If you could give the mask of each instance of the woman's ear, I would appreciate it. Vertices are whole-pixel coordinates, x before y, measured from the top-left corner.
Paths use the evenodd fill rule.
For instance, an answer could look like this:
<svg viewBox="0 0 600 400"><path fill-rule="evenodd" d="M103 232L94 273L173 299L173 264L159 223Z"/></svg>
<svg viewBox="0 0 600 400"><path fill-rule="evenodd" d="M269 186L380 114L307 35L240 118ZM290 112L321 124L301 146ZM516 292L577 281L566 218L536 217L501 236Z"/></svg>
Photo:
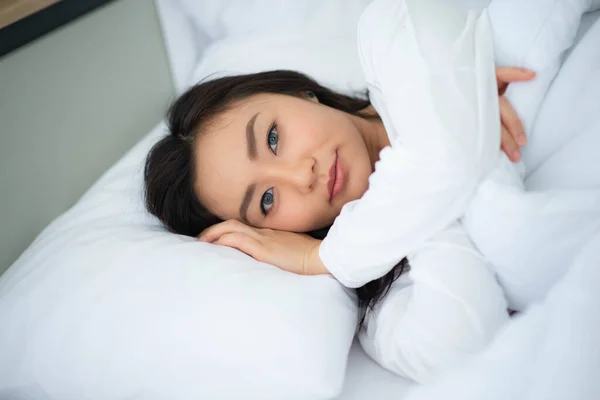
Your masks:
<svg viewBox="0 0 600 400"><path fill-rule="evenodd" d="M310 101L316 102L317 103L319 102L317 97L314 92L310 91L305 91L301 92L301 97Z"/></svg>

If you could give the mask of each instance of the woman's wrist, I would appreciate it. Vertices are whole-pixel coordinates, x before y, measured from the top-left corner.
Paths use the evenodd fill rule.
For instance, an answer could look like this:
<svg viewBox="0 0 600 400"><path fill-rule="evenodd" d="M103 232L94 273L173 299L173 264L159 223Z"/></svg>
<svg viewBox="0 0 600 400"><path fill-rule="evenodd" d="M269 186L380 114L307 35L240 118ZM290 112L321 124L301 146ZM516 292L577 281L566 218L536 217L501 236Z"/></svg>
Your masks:
<svg viewBox="0 0 600 400"><path fill-rule="evenodd" d="M315 240L314 244L310 248L305 258L304 269L304 275L319 275L330 274L321 259L319 253L319 249L321 244L321 240Z"/></svg>

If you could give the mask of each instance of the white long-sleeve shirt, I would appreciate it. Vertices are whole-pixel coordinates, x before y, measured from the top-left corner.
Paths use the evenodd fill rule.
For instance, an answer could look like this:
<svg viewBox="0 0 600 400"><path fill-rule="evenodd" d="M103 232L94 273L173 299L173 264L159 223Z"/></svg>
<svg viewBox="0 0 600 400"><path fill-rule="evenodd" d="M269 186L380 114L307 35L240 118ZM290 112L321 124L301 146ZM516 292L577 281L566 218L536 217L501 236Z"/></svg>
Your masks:
<svg viewBox="0 0 600 400"><path fill-rule="evenodd" d="M454 224L430 238L422 248L410 257L411 273L398 278L382 302L366 315L365 322L366 329L359 333L359 339L366 352L385 368L422 383L434 372L454 364L463 357L484 348L508 319L506 304L502 291L480 253L474 249L470 240L458 222Z"/></svg>
<svg viewBox="0 0 600 400"><path fill-rule="evenodd" d="M522 170L514 169L499 151L500 134L495 75L493 31L486 11L477 19L474 14L466 15L435 0L377 0L365 10L359 26L359 50L370 91L370 99L382 118L392 145L382 151L374 173L370 178L368 190L362 198L345 206L320 248L320 255L326 267L340 282L349 287L358 287L385 274L403 257L407 255L412 268L409 276L400 277L382 303L367 316L367 330L360 335L361 342L368 353L386 368L419 381L424 380L432 371L443 368L466 354L481 349L507 321L506 302L491 268L475 249L462 225L457 222L468 208L481 183L501 166L502 177L521 184ZM398 76L411 78L398 83Z"/></svg>
<svg viewBox="0 0 600 400"><path fill-rule="evenodd" d="M424 380L432 371L451 364L464 355L478 350L487 344L508 318L506 301L491 269L472 244L457 220L469 202L479 182L494 167L499 156L500 131L496 92L487 89L496 85L493 47L487 19L479 19L445 8L436 1L376 1L367 8L359 25L359 49L373 104L382 117L392 145L382 151L374 173L370 178L369 189L361 199L345 206L320 248L322 260L331 273L346 286L358 287L385 274L404 256L408 256L412 272L396 281L384 300L366 319L367 329L358 336L366 351L384 367L418 381ZM427 109L445 113L447 103L455 105L452 113L426 119L418 110ZM411 80L398 87L397 76L410 76ZM404 62L408 49L412 50L413 62ZM422 30L421 26L432 26L436 29Z"/></svg>
<svg viewBox="0 0 600 400"><path fill-rule="evenodd" d="M497 94L488 88L496 86L492 36L487 19L461 13L439 1L422 0L377 0L366 9L359 24L359 52L369 89L371 102L381 116L392 145L382 150L374 172L369 179L369 188L362 198L345 205L320 247L321 259L330 272L346 287L358 287L387 273L400 259L424 245L425 241L461 216L479 183L495 166L499 157L500 135ZM398 76L410 77L399 86ZM406 54L413 54L411 62L405 62ZM439 118L431 118L431 111L437 112ZM454 104L452 111L442 105ZM425 30L423 26L436 27ZM419 113L428 109L429 114Z"/></svg>

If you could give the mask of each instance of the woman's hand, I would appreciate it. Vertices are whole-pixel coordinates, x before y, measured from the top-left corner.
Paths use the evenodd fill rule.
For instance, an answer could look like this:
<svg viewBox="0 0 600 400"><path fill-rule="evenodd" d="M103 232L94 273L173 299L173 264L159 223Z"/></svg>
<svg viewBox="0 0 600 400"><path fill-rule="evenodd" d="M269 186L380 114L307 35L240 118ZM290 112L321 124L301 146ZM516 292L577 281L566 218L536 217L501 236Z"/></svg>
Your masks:
<svg viewBox="0 0 600 400"><path fill-rule="evenodd" d="M527 141L523 127L517 114L504 95L508 85L512 82L532 80L535 76L535 72L521 68L511 67L497 67L496 70L500 108L501 123L502 127L501 134L501 148L507 155L511 161L516 162L520 161L521 155L519 149L525 145Z"/></svg>
<svg viewBox="0 0 600 400"><path fill-rule="evenodd" d="M320 259L318 252L321 241L304 234L268 229L254 228L236 220L229 220L210 227L200 234L199 240L238 249L259 261L273 265L283 270L303 275L315 275L328 273Z"/></svg>

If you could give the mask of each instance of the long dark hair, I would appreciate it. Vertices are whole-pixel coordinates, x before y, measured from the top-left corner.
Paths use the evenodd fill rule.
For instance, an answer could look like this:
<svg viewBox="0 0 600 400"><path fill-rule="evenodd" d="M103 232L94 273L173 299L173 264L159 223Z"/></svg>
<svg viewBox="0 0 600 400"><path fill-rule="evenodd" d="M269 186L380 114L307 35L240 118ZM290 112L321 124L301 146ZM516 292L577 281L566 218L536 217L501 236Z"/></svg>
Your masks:
<svg viewBox="0 0 600 400"><path fill-rule="evenodd" d="M292 71L279 70L252 74L224 77L203 82L189 89L172 104L167 114L169 134L154 145L147 157L145 167L145 196L147 210L161 220L170 231L190 236L196 236L206 228L222 221L218 217L209 212L199 201L193 189L195 170L193 144L200 131L216 116L231 107L233 103L259 93L269 93L296 96L309 91L316 95L320 103L353 115L369 118L373 118L361 112L370 105L369 100L347 96L327 89L305 75ZM386 275L370 282L356 290L359 306L363 312L359 326L363 322L366 310L370 309L385 296L393 283L409 266L405 257ZM328 228L308 233L314 237L322 240L327 233Z"/></svg>

